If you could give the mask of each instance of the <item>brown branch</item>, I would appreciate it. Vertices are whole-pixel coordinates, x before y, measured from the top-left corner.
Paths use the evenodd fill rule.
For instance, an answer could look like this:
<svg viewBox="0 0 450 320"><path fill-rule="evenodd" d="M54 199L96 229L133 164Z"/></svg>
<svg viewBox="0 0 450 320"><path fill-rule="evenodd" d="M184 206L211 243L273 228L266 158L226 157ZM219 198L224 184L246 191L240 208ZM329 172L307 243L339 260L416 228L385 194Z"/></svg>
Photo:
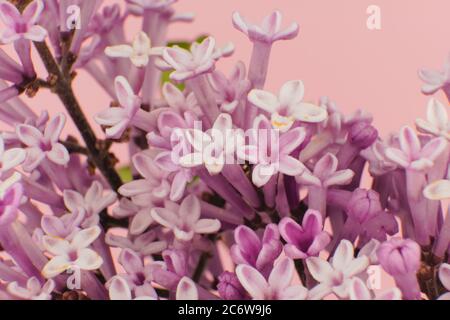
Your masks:
<svg viewBox="0 0 450 320"><path fill-rule="evenodd" d="M107 180L114 191L117 191L122 184L121 178L114 168L114 164L109 157L109 153L99 147L100 143L85 116L74 94L71 84L71 79L66 77L61 70L45 42L35 42L34 44L48 72L50 77L56 77L54 91L58 96L77 127L86 145L90 158Z"/></svg>

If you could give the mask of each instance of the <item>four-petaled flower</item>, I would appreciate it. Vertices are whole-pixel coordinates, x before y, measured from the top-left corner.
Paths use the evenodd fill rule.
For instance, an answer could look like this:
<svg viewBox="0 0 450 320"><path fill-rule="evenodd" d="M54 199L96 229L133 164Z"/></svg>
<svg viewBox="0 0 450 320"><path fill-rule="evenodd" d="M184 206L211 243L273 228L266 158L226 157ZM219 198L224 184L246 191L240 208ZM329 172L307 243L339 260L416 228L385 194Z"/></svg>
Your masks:
<svg viewBox="0 0 450 320"><path fill-rule="evenodd" d="M411 169L419 171L427 169L433 166L436 159L444 151L447 146L447 141L441 137L432 139L422 147L419 139L414 131L409 127L405 126L400 130L399 139L400 149L390 147L385 150L386 157L398 165L404 168Z"/></svg>
<svg viewBox="0 0 450 320"><path fill-rule="evenodd" d="M287 243L284 247L285 254L293 259L305 259L312 256L318 256L321 251L328 245L331 239L328 233L323 230L323 220L320 212L313 210L309 210L304 214L302 226L298 224L291 218L285 217L280 222L278 227L281 235Z"/></svg>
<svg viewBox="0 0 450 320"><path fill-rule="evenodd" d="M295 269L293 260L287 258L283 258L276 263L267 280L265 278L258 270L248 265L243 264L236 267L236 274L241 284L252 298L256 300L305 300L309 291L302 284L293 285L291 284L294 276Z"/></svg>
<svg viewBox="0 0 450 320"><path fill-rule="evenodd" d="M18 282L13 282L9 283L6 289L8 293L20 299L27 300L52 300L52 293L55 287L55 282L51 279L47 280L43 286L40 282L36 277L32 277L28 279L25 287L21 286Z"/></svg>
<svg viewBox="0 0 450 320"><path fill-rule="evenodd" d="M208 37L200 43L193 43L191 46L190 51L177 46L164 48L162 55L166 63L168 63L175 71L171 73L170 78L176 81L183 81L208 72L214 69L215 63L215 39L211 37Z"/></svg>
<svg viewBox="0 0 450 320"><path fill-rule="evenodd" d="M309 123L318 123L326 120L328 113L324 108L308 103L302 102L304 95L304 87L303 82L299 80L286 82L281 88L278 97L271 93L263 90L255 89L248 94L248 100L257 107L269 113L271 117L271 123L274 128L285 132L291 128L296 120Z"/></svg>
<svg viewBox="0 0 450 320"><path fill-rule="evenodd" d="M288 40L293 38L297 36L299 31L299 25L295 22L285 29L281 31L282 15L279 11L275 11L264 18L260 26L248 23L238 12L234 12L232 18L233 24L235 28L239 30L245 34L249 37L251 41L257 42L261 42L272 43L279 40Z"/></svg>
<svg viewBox="0 0 450 320"><path fill-rule="evenodd" d="M200 202L197 197L193 195L189 195L182 201L180 205L172 202L166 201L166 208L153 208L151 214L154 220L163 226L172 230L177 239L183 241L188 241L192 240L195 234L208 234L217 232L220 229L221 225L220 221L216 219L200 219L201 211Z"/></svg>
<svg viewBox="0 0 450 320"><path fill-rule="evenodd" d="M431 95L437 92L438 90L443 89L446 94L450 94L450 54L449 54L442 71L431 70L427 69L423 69L419 71L419 77L426 83L422 87L422 91L424 94Z"/></svg>
<svg viewBox="0 0 450 320"><path fill-rule="evenodd" d="M347 298L349 295L349 288L352 279L362 273L369 266L369 260L365 255L354 259L354 249L352 243L347 240L342 240L336 250L331 260L331 263L318 257L311 257L306 260L307 267L313 278L319 282L319 284L309 291L309 298L313 300L322 298L331 293L335 294L341 298Z"/></svg>
<svg viewBox="0 0 450 320"><path fill-rule="evenodd" d="M421 132L430 134L436 136L441 136L450 141L450 123L448 118L448 114L446 108L439 100L433 98L428 102L427 111L427 120L421 119L416 119L416 123L417 129Z"/></svg>
<svg viewBox="0 0 450 320"><path fill-rule="evenodd" d="M107 192L104 196L104 189L102 185L99 181L94 181L90 187L86 192L84 196L81 194L73 190L64 190L63 194L65 206L72 212L80 210L85 211L85 219L83 223L83 227L87 227L97 225L99 221L99 213L103 210L108 207L116 201L117 195L113 192Z"/></svg>
<svg viewBox="0 0 450 320"><path fill-rule="evenodd" d="M265 116L261 115L255 119L250 144L246 146L237 148L237 154L240 159L246 160L255 165L252 174L252 181L257 187L261 187L267 184L273 175L280 173L290 176L296 176L302 174L306 167L298 160L290 155L296 149L302 144L306 136L305 129L298 127L280 135L278 130L273 129Z"/></svg>
<svg viewBox="0 0 450 320"><path fill-rule="evenodd" d="M94 119L99 124L106 127L105 133L108 138L119 139L130 124L141 106L141 99L134 92L126 78L122 76L118 76L115 80L115 91L120 107L112 107L96 115Z"/></svg>
<svg viewBox="0 0 450 320"><path fill-rule="evenodd" d="M315 164L314 169L312 173L307 169L300 175L296 178L298 182L307 185L322 188L320 187L327 188L336 185L345 185L349 183L352 179L354 175L353 171L349 169L341 170L337 171L338 165L338 161L335 155L327 153Z"/></svg>
<svg viewBox="0 0 450 320"><path fill-rule="evenodd" d="M0 34L0 42L9 43L22 39L40 42L46 38L48 32L42 26L36 25L44 8L44 3L40 0L35 0L29 3L21 15L19 11L14 5L7 1L1 0L0 3L0 19L3 23L5 27L3 31Z"/></svg>
<svg viewBox="0 0 450 320"><path fill-rule="evenodd" d="M57 237L47 236L43 236L43 245L46 250L55 256L42 268L42 274L47 278L52 278L66 271L66 270L79 268L81 270L96 270L102 265L103 259L94 251L88 247L97 239L101 232L99 226L95 226L90 228L82 230L75 234L70 242L66 240Z"/></svg>
<svg viewBox="0 0 450 320"><path fill-rule="evenodd" d="M135 37L131 46L129 45L124 45L110 46L105 49L105 54L111 57L129 58L134 65L139 68L146 66L149 62L149 56L161 56L163 47L151 47L151 41L145 33L141 31Z"/></svg>
<svg viewBox="0 0 450 320"><path fill-rule="evenodd" d="M282 244L280 240L280 235L277 226L274 224L270 224L266 226L262 239L253 230L246 226L241 226L237 227L234 233L234 237L236 244L231 247L231 256L235 264L247 264L259 270L264 274L266 274L272 269L273 263L279 256L282 251Z"/></svg>
<svg viewBox="0 0 450 320"><path fill-rule="evenodd" d="M194 152L183 155L179 160L181 165L188 168L200 166L200 165L204 164L209 173L213 175L220 173L230 156L233 156L238 141L235 135L236 133L232 127L232 119L230 115L223 113L217 118L212 127L207 133L197 129L186 130L186 137L188 141L192 146Z"/></svg>
<svg viewBox="0 0 450 320"><path fill-rule="evenodd" d="M66 165L69 161L69 154L66 148L59 141L59 137L66 121L64 114L59 114L49 122L45 128L43 133L35 127L27 124L21 124L17 126L16 131L20 141L28 147L26 150L27 154L23 167L27 171L32 171L38 167L45 158L58 165Z"/></svg>

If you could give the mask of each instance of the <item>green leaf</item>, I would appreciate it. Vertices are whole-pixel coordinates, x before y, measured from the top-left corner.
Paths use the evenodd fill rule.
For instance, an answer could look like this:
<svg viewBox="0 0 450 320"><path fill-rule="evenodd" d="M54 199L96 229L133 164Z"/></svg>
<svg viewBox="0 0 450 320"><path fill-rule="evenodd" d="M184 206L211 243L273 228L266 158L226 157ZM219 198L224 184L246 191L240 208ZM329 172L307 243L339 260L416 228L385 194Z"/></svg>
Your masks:
<svg viewBox="0 0 450 320"><path fill-rule="evenodd" d="M133 178L130 166L126 166L118 169L118 173L123 182L126 183L130 182L134 179Z"/></svg>

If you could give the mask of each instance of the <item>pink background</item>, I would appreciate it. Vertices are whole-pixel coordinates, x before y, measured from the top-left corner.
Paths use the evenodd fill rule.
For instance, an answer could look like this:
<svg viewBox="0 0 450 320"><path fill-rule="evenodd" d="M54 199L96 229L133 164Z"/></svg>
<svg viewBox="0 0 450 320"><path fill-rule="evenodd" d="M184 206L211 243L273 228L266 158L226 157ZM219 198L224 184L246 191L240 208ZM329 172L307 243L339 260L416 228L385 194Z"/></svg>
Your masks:
<svg viewBox="0 0 450 320"><path fill-rule="evenodd" d="M197 13L194 24L173 24L169 34L171 39L192 39L205 32L214 36L221 45L231 40L236 46L235 54L231 58L223 59L218 63L218 68L226 72L235 61L242 60L247 63L251 52L251 44L243 34L233 28L231 21L232 11L237 10L251 21L259 21L267 14L277 8L284 14L284 26L296 20L300 25L300 35L293 40L276 43L273 51L267 84L268 89L275 91L287 80L301 79L305 82L307 100L317 101L320 96L327 95L337 103L341 110L347 113L362 107L374 115L377 128L385 135L405 124L412 124L416 117L424 116L427 98L420 93L421 82L417 76L417 70L422 67L440 68L449 52L450 22L449 16L450 0L411 1L405 0L313 0L180 0L174 7L181 12L191 11ZM81 73L75 82L80 101L90 116L108 106L109 100L105 94L99 92L89 75ZM381 7L382 30L377 31L368 30L366 26L367 15L366 8L373 4ZM54 112L63 109L58 101L46 93L40 93L36 103ZM136 19L129 24L128 35L131 39L140 26ZM67 132L76 132L71 124L67 128ZM124 1L111 0L109 2L124 3ZM99 127L93 123L99 133Z"/></svg>

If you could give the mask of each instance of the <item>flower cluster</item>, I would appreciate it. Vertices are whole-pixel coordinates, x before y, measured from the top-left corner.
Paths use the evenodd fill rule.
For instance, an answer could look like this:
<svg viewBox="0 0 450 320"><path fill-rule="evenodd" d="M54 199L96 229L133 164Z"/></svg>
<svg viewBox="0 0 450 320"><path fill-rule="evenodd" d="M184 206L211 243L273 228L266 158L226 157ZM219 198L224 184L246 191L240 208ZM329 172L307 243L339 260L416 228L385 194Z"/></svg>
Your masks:
<svg viewBox="0 0 450 320"><path fill-rule="evenodd" d="M233 44L218 45L211 35L189 43L171 44L166 33L172 23L192 21L192 14L177 14L172 6L177 0L128 0L122 5L107 6L102 0L0 1L0 120L2 124L0 141L0 299L92 299L109 300L274 299L309 300L331 298L360 300L383 299L450 299L450 213L445 214L443 200L450 198L450 128L447 105L431 97L423 119L416 119L416 129L406 126L385 139L379 136L370 115L362 111L344 116L329 98L305 101L305 84L300 80L287 81L276 94L266 89L271 48L280 41L295 38L300 30L296 22L283 28L281 12L276 11L254 25L237 12L232 15L232 25L252 42L254 49L248 66L239 60L228 76L216 69L221 59L232 56ZM78 71L87 71L110 98L112 103L90 121L71 87ZM60 112L37 114L21 95L33 96L39 90L48 90L60 99ZM421 70L425 95L443 90L450 100L449 63L443 72ZM128 144L130 164L119 170L111 145ZM81 11L77 21L66 24L67 6L76 4ZM67 121L74 121L82 139L64 135L64 128ZM131 16L142 20L142 28L132 35L125 26ZM374 281L374 270L381 277L393 277L396 286L387 288ZM47 71L36 72L37 56L41 59ZM97 136L91 124L101 127L105 136Z"/></svg>

